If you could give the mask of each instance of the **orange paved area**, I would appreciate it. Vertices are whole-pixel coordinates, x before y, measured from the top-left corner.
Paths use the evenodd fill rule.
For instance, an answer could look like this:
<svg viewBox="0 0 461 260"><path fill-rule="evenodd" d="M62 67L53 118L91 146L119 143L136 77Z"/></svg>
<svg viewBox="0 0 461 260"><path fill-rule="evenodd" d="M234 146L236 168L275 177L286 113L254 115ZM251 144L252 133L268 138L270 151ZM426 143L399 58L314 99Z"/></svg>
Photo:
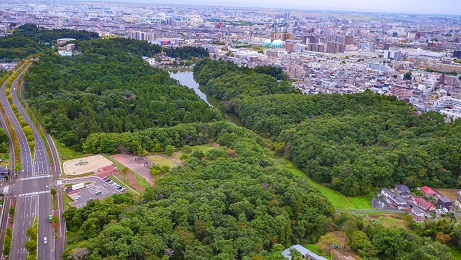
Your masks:
<svg viewBox="0 0 461 260"><path fill-rule="evenodd" d="M130 181L130 186L135 189L138 190L144 190L144 188L138 187L136 184L136 177L134 172L133 174L130 170L128 173Z"/></svg>
<svg viewBox="0 0 461 260"><path fill-rule="evenodd" d="M153 185L156 183L154 182L149 168L145 167L143 163L139 163L135 161L136 156L129 155L123 154L116 154L118 155L113 155L112 158L116 160L128 168L138 173L142 176L150 183ZM131 181L131 176L130 178L130 183Z"/></svg>

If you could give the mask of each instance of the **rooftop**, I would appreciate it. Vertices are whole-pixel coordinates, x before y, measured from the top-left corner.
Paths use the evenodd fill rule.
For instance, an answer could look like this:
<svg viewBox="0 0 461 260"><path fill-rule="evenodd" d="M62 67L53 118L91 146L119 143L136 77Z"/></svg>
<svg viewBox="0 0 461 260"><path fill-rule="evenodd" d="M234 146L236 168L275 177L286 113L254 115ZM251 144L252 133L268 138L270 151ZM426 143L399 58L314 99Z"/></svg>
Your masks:
<svg viewBox="0 0 461 260"><path fill-rule="evenodd" d="M433 189L430 187L426 186L422 186L421 188L421 192L422 190L425 194L432 195L437 195L437 192Z"/></svg>
<svg viewBox="0 0 461 260"><path fill-rule="evenodd" d="M292 247L286 249L282 251L282 255L286 258L290 260L291 260L290 249L295 249L299 252L300 252L303 257L307 255L310 257L307 259L323 260L327 260L327 259L314 253L311 251L298 244L294 245L290 246Z"/></svg>

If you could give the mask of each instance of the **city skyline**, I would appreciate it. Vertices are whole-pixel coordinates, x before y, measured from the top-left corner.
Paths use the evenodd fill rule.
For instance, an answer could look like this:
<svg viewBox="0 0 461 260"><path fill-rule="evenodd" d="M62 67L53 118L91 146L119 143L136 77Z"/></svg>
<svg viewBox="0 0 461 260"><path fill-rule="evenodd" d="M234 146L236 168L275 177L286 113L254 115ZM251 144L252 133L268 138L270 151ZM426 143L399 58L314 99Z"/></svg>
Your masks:
<svg viewBox="0 0 461 260"><path fill-rule="evenodd" d="M362 12L388 12L397 13L420 14L436 14L457 15L461 15L461 6L457 4L456 0L441 0L436 2L429 0L408 0L404 1L396 0L381 1L373 0L354 0L350 1L334 0L314 1L310 0L306 1L300 0L289 0L281 2L280 1L268 0L264 2L264 6L261 6L261 2L253 0L248 1L244 0L233 0L227 1L219 0L215 1L205 0L183 0L172 3L168 1L160 0L94 0L94 2L114 2L141 3L185 5L194 5L229 6L279 8L307 10L353 11Z"/></svg>

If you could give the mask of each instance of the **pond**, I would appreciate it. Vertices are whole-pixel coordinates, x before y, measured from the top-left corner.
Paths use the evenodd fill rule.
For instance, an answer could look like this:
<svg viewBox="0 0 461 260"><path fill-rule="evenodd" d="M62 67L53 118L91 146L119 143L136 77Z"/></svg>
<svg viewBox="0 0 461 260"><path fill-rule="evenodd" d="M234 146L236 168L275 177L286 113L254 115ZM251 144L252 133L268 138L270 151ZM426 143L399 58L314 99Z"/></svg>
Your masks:
<svg viewBox="0 0 461 260"><path fill-rule="evenodd" d="M195 80L193 76L193 71L168 71L171 77L179 81L179 83L190 88L194 90L197 95L209 105L215 108L219 107L219 99L214 98L205 91L204 87L199 85ZM242 122L238 116L232 113L225 113L228 120L238 126L244 126Z"/></svg>

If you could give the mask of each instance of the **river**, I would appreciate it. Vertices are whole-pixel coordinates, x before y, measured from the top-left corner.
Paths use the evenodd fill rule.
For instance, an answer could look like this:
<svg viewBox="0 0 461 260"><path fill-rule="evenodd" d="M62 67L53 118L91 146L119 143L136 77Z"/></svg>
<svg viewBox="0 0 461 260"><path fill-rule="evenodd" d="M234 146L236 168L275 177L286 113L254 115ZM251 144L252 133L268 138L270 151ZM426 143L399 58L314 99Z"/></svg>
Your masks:
<svg viewBox="0 0 461 260"><path fill-rule="evenodd" d="M206 93L203 86L201 86L197 83L193 77L193 71L168 71L171 77L179 81L180 84L188 87L194 90L197 95L209 105L215 108L219 108L219 100ZM228 120L238 126L244 126L240 118L236 115L232 113L225 113Z"/></svg>

